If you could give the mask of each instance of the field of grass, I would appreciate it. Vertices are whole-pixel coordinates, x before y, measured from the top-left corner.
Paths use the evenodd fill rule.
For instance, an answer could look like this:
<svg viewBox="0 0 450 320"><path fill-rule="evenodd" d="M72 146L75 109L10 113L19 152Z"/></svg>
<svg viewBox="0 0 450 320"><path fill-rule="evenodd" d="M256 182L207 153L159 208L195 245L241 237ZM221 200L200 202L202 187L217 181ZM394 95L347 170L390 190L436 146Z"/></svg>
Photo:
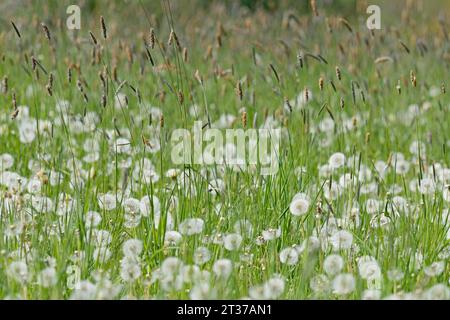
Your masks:
<svg viewBox="0 0 450 320"><path fill-rule="evenodd" d="M381 30L369 30L366 25L368 1L268 1L264 7L249 1L80 1L81 30L69 30L66 25L68 1L29 1L2 1L0 11L0 299L450 299L450 96L450 24L446 2L436 1L394 1L373 1L381 6ZM261 166L187 163L183 165L173 163L171 135L174 129L192 129L196 120L206 128L232 129L283 128L276 159L278 171L271 175L261 175Z"/></svg>

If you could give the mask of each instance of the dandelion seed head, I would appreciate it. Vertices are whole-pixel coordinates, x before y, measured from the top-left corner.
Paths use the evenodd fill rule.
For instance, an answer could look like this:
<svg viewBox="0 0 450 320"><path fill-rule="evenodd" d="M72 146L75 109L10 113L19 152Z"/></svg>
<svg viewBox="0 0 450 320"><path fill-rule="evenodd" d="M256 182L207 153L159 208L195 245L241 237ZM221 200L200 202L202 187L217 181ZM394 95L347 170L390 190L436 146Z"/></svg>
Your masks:
<svg viewBox="0 0 450 320"><path fill-rule="evenodd" d="M335 277L332 282L333 293L339 295L347 295L351 293L355 290L355 279L353 275L346 273L344 274L340 274Z"/></svg>

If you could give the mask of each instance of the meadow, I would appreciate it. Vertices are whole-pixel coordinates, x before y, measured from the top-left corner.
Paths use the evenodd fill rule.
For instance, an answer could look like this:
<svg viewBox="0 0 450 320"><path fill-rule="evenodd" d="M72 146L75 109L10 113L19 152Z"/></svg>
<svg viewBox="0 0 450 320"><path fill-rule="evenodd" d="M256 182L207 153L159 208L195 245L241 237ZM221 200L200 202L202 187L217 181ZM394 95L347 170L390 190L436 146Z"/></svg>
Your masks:
<svg viewBox="0 0 450 320"><path fill-rule="evenodd" d="M80 1L80 29L68 29L69 1L2 1L0 13L0 299L450 299L450 105L449 92L450 50L448 4L443 1L376 1L381 9L381 30L369 30L366 24L368 1L204 1L200 0ZM261 164L199 163L193 159L183 164L173 162L171 137L175 129L191 130L196 122L203 124L200 130L252 129L283 130L276 154L276 173L263 174ZM227 141L219 152L220 157L236 153L236 146Z"/></svg>

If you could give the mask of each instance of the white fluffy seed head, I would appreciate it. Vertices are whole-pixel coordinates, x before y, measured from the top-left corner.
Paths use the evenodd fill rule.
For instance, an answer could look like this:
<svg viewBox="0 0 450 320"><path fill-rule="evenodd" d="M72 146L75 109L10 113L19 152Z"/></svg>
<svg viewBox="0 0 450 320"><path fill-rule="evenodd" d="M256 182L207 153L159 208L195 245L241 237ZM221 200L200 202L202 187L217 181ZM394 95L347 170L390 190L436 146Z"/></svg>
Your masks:
<svg viewBox="0 0 450 320"><path fill-rule="evenodd" d="M297 251L293 248L286 248L282 250L281 251L279 255L279 256L281 263L289 265L295 265L298 261L298 255Z"/></svg>
<svg viewBox="0 0 450 320"><path fill-rule="evenodd" d="M345 165L345 156L343 153L337 152L330 156L329 161L329 166L334 169L337 169Z"/></svg>
<svg viewBox="0 0 450 320"><path fill-rule="evenodd" d="M342 257L341 256L336 254L333 254L326 257L323 264L324 271L330 276L338 274L342 269L344 265L344 261Z"/></svg>
<svg viewBox="0 0 450 320"><path fill-rule="evenodd" d="M223 279L227 279L231 274L233 266L231 260L227 259L219 259L218 261L217 259L213 265L212 269L214 273L219 278Z"/></svg>
<svg viewBox="0 0 450 320"><path fill-rule="evenodd" d="M223 240L223 244L226 250L230 251L234 251L239 249L241 245L242 241L242 237L240 234L234 233L233 234L229 234L225 236Z"/></svg>
<svg viewBox="0 0 450 320"><path fill-rule="evenodd" d="M346 295L352 293L355 289L355 280L353 275L352 274L344 273L346 274L341 274L335 277L332 283L333 291L334 294L341 295Z"/></svg>
<svg viewBox="0 0 450 320"><path fill-rule="evenodd" d="M298 199L293 199L289 207L291 214L295 216L300 216L304 215L308 212L309 206L310 204L308 200L303 198L296 198Z"/></svg>
<svg viewBox="0 0 450 320"><path fill-rule="evenodd" d="M123 250L123 254L126 256L135 257L140 255L143 249L143 244L141 240L137 239L130 239L125 241L122 248Z"/></svg>

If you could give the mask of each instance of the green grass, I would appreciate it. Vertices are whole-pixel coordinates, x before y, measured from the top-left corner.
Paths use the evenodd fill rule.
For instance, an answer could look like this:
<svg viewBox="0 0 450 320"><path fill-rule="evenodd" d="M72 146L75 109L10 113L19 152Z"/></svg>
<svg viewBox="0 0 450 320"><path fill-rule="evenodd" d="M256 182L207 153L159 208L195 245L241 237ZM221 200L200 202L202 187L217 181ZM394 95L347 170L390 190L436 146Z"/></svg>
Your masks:
<svg viewBox="0 0 450 320"><path fill-rule="evenodd" d="M422 17L416 7L409 10L408 19L399 20L385 2L381 4L383 30L371 33L365 26L365 8L355 8L354 16L345 16L354 30L350 33L338 19L342 14L337 7L325 20L319 3L320 16L315 19L309 11L294 11L289 25L283 24L288 5L273 12L261 11L248 12L214 4L205 9L160 1L105 5L93 2L81 8L82 28L76 32L65 29L65 5L56 2L20 10L7 2L7 10L2 13L0 40L0 76L8 78L8 89L0 93L0 155L8 153L15 159L11 168L0 168L0 297L30 299L106 298L175 299L195 297L211 298L362 299L370 288L380 289L379 298L391 297L420 298L449 298L449 223L443 214L450 204L444 197L450 181L450 105L448 94L440 92L449 72L449 43L434 17L438 9L431 3ZM177 166L171 162L171 131L180 128L191 129L195 120L216 122L225 113L237 118L228 127L242 128L242 107L247 112L247 128L260 127L269 119L275 119L278 127L286 129L279 152L279 169L276 175L265 176L249 171L236 172L228 168L195 165ZM334 253L343 258L342 273L353 274L356 288L347 294L335 294L330 286L316 293L309 284L324 272L324 259ZM212 258L200 266L192 282L178 267L164 279L156 279L166 258L175 256L185 265L195 265L194 252L199 246L208 248ZM158 197L160 204L160 223L155 225L155 203L136 226L131 226L123 205L126 198ZM134 281L126 282L122 274L123 244L130 239L141 239L143 247L138 259L132 259L142 274ZM352 248L334 251L327 237L320 237L321 245L317 251L305 243L312 236L323 235L328 228L330 236L343 229L353 234ZM185 235L177 245L165 244L165 232L178 229L187 218L201 218L205 222L201 234ZM30 123L36 123L35 138L29 143L20 142L19 126L27 118L22 109L13 120L13 92L19 106L28 106ZM228 251L217 239L235 232L235 224L245 220L252 224L252 233L240 232L243 239L238 250ZM326 198L327 190L347 172L356 178L366 167L372 174L368 180L358 179L335 198ZM372 256L381 271L377 281L364 280L359 271L358 258ZM320 169L336 151L358 160L325 174ZM310 204L307 213L298 218L288 210L295 193L307 193ZM109 257L105 262L95 257L98 229L110 232ZM306 244L294 266L280 262L282 249ZM279 295L267 289L273 296L256 294L271 277L284 279L284 289ZM213 266L218 259L229 259L233 267L230 277L223 279L216 275ZM436 183L436 190L426 195L409 185L427 178ZM152 182L141 177L144 158L150 160L159 179ZM101 209L98 198L108 192L118 200L114 210ZM148 49L156 66L150 64L142 36L149 42L150 27L156 29L156 48ZM46 287L41 282L42 269L54 267L56 282ZM93 149L84 145L90 138L98 142L98 160L88 163L85 158ZM406 173L395 172L396 152L402 153L410 166ZM86 227L86 212L97 211L102 219L96 228ZM48 77L39 66L32 70L32 55L54 78L51 97L47 92ZM213 177L221 177L226 187L216 195L209 191ZM263 231L280 228L280 237L261 243ZM44 213L35 202L46 196L55 206ZM34 178L41 182L42 188L32 195L27 188L27 182ZM294 102L308 88L311 98L301 109ZM74 290L71 284L74 267L79 274L83 290ZM6 183L7 171L20 175L23 187L16 189L17 179ZM383 177L375 169L377 160L391 164ZM407 203L407 210L395 209L394 196L401 196ZM366 202L375 198L380 204L373 214L367 212ZM18 275L11 267L19 261L26 263L27 271ZM417 156L409 150L415 140L426 149ZM181 45L180 51L174 41L167 45L171 28L175 31ZM115 106L118 87L129 103ZM56 106L63 99L71 104L66 112L59 112ZM335 129L322 133L321 124L331 119ZM351 208L359 208L359 224L349 218ZM128 146L115 146L114 140L124 136L130 141ZM105 17L108 39L102 37L100 15ZM52 171L63 174L60 183L50 183ZM46 39L40 23L45 22L51 31L51 40ZM438 261L444 269L434 275L429 266ZM234 89L240 80L244 97L240 102ZM146 141L161 148L155 153L146 152ZM390 270L398 269L405 275L394 282ZM165 175L172 168L180 169L177 180ZM108 90L104 89L98 73L105 70ZM80 64L80 71L73 67L71 83L67 78L68 66ZM426 53L416 46L416 39L426 40ZM415 116L408 106L418 104L421 113ZM410 82L411 69L418 79L416 88ZM19 27L21 39L14 33L10 19ZM388 56L393 60L376 64L377 57ZM164 116L164 127L158 114L150 111L157 107ZM79 79L89 102L76 87ZM336 78L335 66L341 68L342 80ZM88 32L93 31L98 43L95 47ZM189 109L197 104L199 113L193 116ZM375 226L380 218L389 222L381 227ZM106 108L100 105L103 93L107 98ZM302 54L303 68L299 67L297 54ZM319 77L324 79L324 89L319 91ZM291 100L292 112L285 106L285 99ZM92 63L93 47L100 52ZM203 85L193 76L198 69ZM130 148L130 154L119 153L121 148ZM187 48L188 60L183 60L183 48ZM337 275L324 276L331 283ZM327 20L331 23L332 33L328 33ZM217 47L218 32L223 45ZM398 42L406 43L409 53ZM172 226L165 220L171 216ZM90 117L98 119L90 124Z"/></svg>

